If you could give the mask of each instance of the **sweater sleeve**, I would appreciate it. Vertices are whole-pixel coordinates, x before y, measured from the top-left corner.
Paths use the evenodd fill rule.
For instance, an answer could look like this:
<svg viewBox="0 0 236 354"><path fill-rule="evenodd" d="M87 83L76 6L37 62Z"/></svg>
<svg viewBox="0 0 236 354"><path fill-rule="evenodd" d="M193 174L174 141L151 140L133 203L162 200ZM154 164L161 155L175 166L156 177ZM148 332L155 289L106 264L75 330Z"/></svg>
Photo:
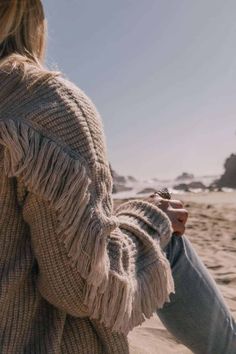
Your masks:
<svg viewBox="0 0 236 354"><path fill-rule="evenodd" d="M112 196L112 181L108 162L103 151L103 137L96 125L96 115L91 115L92 107L86 106L86 115L92 116L89 124L83 122L79 127L84 134L84 138L78 135L74 138L76 147L83 142L81 150L71 148L62 138L46 130L38 129L38 125L22 120L9 118L0 120L0 142L4 147L4 169L6 174L17 179L18 184L25 186L27 193L22 209L24 220L28 225L34 253L38 263L39 271L37 286L42 296L55 306L74 316L89 316L115 331L126 333L149 317L169 299L170 292L174 292L174 285L169 263L162 249L171 237L172 231L169 220L165 214L153 204L139 200L134 200L124 203L114 210ZM85 159L82 153L86 142L91 147ZM65 114L71 117L72 104ZM87 132L93 124L92 134L88 136ZM44 113L33 117L48 117ZM53 126L51 120L48 127ZM66 127L71 125L68 120ZM54 104L53 109L58 109Z"/></svg>
<svg viewBox="0 0 236 354"><path fill-rule="evenodd" d="M58 308L73 316L80 317L89 317L100 321L107 327L126 334L135 326L142 323L146 318L150 318L155 310L162 307L165 302L169 300L169 293L174 289L168 262L164 254L158 246L161 239L165 240L169 239L171 230L168 219L158 210L147 203L140 200L133 200L123 204L117 209L117 225L106 237L106 244L105 255L98 260L101 262L106 261L102 283L97 284L94 280L90 281L80 266L75 266L73 259L67 252L64 244L59 241L58 226L58 216L54 208L44 198L29 191L24 201L23 210L23 218L29 226L32 246L38 265L39 271L37 286L42 296L49 302ZM103 265L98 264L93 271L101 277L98 267ZM82 258L84 253L80 253Z"/></svg>

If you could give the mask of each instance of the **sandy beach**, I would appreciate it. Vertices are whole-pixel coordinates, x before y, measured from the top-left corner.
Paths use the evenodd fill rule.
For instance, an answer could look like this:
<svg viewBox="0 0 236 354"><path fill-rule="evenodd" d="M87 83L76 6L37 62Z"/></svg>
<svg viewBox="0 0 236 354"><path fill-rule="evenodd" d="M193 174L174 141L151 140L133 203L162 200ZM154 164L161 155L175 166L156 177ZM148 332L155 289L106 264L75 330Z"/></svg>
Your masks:
<svg viewBox="0 0 236 354"><path fill-rule="evenodd" d="M189 193L172 197L182 200L189 213L189 219L186 230L186 235L190 239L196 250L213 276L221 290L235 318L236 318L236 192L229 193L215 192L211 193L201 193L199 194ZM129 340L132 354L185 354L192 352L177 341L165 328L160 321L157 316L154 316L141 326L133 330L129 335ZM122 202L119 199L116 204Z"/></svg>

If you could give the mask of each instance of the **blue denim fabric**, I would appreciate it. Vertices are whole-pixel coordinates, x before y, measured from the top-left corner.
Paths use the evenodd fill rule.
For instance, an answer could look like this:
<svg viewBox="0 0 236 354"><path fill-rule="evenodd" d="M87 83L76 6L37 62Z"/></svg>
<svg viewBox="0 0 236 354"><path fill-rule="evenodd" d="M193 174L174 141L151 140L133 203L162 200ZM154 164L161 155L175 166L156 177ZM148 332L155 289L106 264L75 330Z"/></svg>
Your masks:
<svg viewBox="0 0 236 354"><path fill-rule="evenodd" d="M236 324L215 282L202 262L186 236L180 237L173 235L171 240L164 250L170 262L175 283L176 293L170 296L171 302L165 304L163 308L157 311L157 314L164 325L171 333L194 353L199 354L236 354Z"/></svg>

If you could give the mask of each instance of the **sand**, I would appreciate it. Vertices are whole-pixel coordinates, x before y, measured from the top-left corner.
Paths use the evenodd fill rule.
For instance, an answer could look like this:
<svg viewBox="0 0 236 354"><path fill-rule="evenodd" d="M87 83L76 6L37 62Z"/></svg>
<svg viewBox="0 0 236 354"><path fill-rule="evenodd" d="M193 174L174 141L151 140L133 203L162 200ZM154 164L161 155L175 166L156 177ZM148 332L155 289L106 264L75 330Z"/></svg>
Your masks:
<svg viewBox="0 0 236 354"><path fill-rule="evenodd" d="M176 199L182 200L189 212L189 219L186 230L186 235L190 240L217 283L236 320L236 192L230 193L225 193L219 192L217 193L188 194L176 196ZM136 328L129 334L129 340L132 354L186 354L192 352L176 340L164 327L155 314L151 319L147 320L143 325Z"/></svg>

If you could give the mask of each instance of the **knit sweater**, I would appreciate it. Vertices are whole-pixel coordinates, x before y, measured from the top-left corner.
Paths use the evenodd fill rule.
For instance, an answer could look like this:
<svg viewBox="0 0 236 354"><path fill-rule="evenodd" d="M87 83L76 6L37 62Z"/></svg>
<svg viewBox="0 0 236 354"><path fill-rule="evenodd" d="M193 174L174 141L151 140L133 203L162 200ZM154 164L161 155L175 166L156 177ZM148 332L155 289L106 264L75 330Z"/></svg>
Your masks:
<svg viewBox="0 0 236 354"><path fill-rule="evenodd" d="M0 282L0 353L5 354L67 354L128 353L127 333L148 318L169 299L169 294L175 291L170 266L162 249L170 239L172 232L170 221L164 213L153 204L137 199L123 203L115 211L112 198L112 182L102 121L91 100L76 86L60 75L37 80L40 69L29 65L24 76L18 67L10 71L0 70Z"/></svg>

